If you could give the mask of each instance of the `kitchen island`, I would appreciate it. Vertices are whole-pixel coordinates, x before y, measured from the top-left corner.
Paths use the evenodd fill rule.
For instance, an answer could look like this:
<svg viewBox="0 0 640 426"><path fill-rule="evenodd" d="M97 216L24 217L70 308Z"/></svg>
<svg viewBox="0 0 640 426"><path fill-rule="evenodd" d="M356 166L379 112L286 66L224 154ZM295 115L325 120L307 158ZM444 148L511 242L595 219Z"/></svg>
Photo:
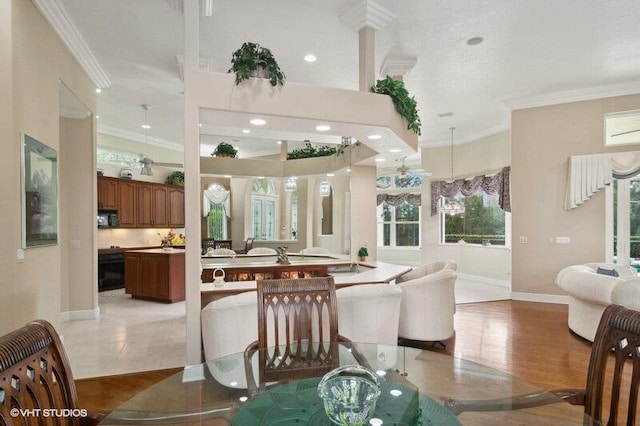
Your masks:
<svg viewBox="0 0 640 426"><path fill-rule="evenodd" d="M256 290L256 280L274 278L297 278L332 275L337 288L361 284L389 284L399 276L411 270L410 266L398 265L375 261L352 261L326 255L308 255L288 254L290 264L277 264L275 256L269 255L248 256L244 255L232 256L205 256L201 257L202 269L201 301L203 307L212 300L222 297ZM225 282L223 286L214 286L213 279L215 269L222 269L225 274Z"/></svg>
<svg viewBox="0 0 640 426"><path fill-rule="evenodd" d="M185 300L185 249L170 248L166 250L162 249L130 250L125 252L125 292L135 298L171 303Z"/></svg>

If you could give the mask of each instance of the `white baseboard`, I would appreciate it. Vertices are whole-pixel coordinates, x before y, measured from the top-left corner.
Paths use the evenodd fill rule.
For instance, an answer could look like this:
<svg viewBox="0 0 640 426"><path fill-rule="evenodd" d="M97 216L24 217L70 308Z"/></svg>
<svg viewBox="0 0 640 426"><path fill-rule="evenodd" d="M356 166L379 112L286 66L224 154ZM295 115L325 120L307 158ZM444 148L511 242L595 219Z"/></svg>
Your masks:
<svg viewBox="0 0 640 426"><path fill-rule="evenodd" d="M501 280L493 278L486 277L468 274L457 272L457 276L462 279L468 280L496 286L509 289L511 285L510 281L506 280Z"/></svg>
<svg viewBox="0 0 640 426"><path fill-rule="evenodd" d="M569 296L558 295L544 294L532 293L516 292L512 292L511 295L512 300L524 301L539 302L544 303L569 304Z"/></svg>
<svg viewBox="0 0 640 426"><path fill-rule="evenodd" d="M61 321L83 320L92 319L96 319L100 317L100 308L98 305L95 309L91 310L85 310L67 311L61 313Z"/></svg>

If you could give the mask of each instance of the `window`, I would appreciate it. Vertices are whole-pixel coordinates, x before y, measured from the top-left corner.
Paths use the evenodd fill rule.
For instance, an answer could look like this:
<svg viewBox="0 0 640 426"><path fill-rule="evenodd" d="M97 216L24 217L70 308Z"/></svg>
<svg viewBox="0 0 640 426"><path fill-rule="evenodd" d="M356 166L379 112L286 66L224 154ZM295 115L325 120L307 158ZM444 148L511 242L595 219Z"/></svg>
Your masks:
<svg viewBox="0 0 640 426"><path fill-rule="evenodd" d="M450 216L441 213L442 235L441 242L450 243L456 243L462 240L469 244L498 245L505 246L505 213L500 206L498 194L490 195L479 189L475 194L468 196L457 194L454 198L465 205L465 211L463 215Z"/></svg>
<svg viewBox="0 0 640 426"><path fill-rule="evenodd" d="M207 215L207 232L208 238L223 239L228 239L227 222L227 215L225 207L225 202L228 196L228 192L224 187L217 183L213 183L206 189L209 194L206 198L209 203L209 211Z"/></svg>
<svg viewBox="0 0 640 426"><path fill-rule="evenodd" d="M297 232L298 222L298 193L299 192L295 191L291 193L290 203L291 233L291 238L296 241L298 230Z"/></svg>
<svg viewBox="0 0 640 426"><path fill-rule="evenodd" d="M276 240L278 225L278 197L271 179L255 179L252 186L251 203L251 210L253 235L256 240Z"/></svg>
<svg viewBox="0 0 640 426"><path fill-rule="evenodd" d="M420 225L421 209L419 205L419 194L422 183L422 176L414 174L382 176L377 179L378 194L378 241L385 247L420 247Z"/></svg>

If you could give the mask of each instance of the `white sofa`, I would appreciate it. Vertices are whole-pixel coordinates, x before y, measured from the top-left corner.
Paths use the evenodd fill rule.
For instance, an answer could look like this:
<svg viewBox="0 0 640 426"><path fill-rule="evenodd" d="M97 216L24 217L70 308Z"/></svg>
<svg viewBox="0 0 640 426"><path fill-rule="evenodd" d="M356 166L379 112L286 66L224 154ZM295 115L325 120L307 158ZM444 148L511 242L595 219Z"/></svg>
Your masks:
<svg viewBox="0 0 640 426"><path fill-rule="evenodd" d="M406 281L409 281L426 275L433 274L440 271L447 269L454 271L458 270L457 269L457 263L451 259L435 261L417 267L406 273L402 275L396 279L396 284Z"/></svg>
<svg viewBox="0 0 640 426"><path fill-rule="evenodd" d="M568 293L569 298L568 327L576 334L588 340L593 342L598 324L605 308L611 304L619 304L631 309L640 310L640 279L633 268L627 265L619 265L603 263L590 263L582 265L572 265L561 270L556 277L556 284ZM618 277L597 273L598 267L607 270L615 270L619 273Z"/></svg>

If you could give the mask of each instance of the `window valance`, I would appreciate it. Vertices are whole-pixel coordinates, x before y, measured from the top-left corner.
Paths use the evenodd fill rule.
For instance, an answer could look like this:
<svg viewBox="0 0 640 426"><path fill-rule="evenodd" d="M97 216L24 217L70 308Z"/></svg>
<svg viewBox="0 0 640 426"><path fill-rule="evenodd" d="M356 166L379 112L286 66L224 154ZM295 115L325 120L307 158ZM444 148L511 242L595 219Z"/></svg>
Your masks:
<svg viewBox="0 0 640 426"><path fill-rule="evenodd" d="M612 182L613 178L622 179L627 179L640 174L640 152L625 152L606 154L598 154L571 156L569 160L565 201L565 210L571 210L590 199L597 192Z"/></svg>
<svg viewBox="0 0 640 426"><path fill-rule="evenodd" d="M387 202L390 205L396 207L406 202L414 206L421 206L421 194L403 193L398 194L377 194L377 205L381 205L383 202Z"/></svg>
<svg viewBox="0 0 640 426"><path fill-rule="evenodd" d="M219 204L223 204L226 218L230 218L230 202L229 197L230 191L226 190L207 189L203 191L203 217L205 217L209 214L210 208L210 203Z"/></svg>
<svg viewBox="0 0 640 426"><path fill-rule="evenodd" d="M465 196L473 195L478 189L482 189L486 193L491 195L495 194L499 194L499 203L501 208L505 211L511 212L510 199L510 167L506 166L498 173L490 176L482 175L467 179L459 179L452 182L442 181L431 181L431 216L436 215L441 197L453 197L459 193Z"/></svg>

